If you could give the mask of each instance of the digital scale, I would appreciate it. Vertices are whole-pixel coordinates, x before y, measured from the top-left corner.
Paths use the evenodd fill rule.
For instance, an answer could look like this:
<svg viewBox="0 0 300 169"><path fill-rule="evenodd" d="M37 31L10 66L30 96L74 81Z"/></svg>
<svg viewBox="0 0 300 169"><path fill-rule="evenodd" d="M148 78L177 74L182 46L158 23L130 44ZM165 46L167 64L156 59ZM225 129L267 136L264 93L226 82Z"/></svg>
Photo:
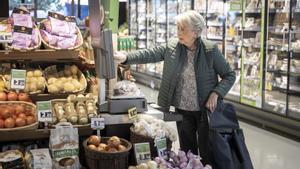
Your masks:
<svg viewBox="0 0 300 169"><path fill-rule="evenodd" d="M148 110L147 107L147 101L144 97L128 96L109 96L106 102L103 102L105 103L99 105L100 109L100 112L107 112L111 114L126 114L128 113L128 109L135 107L136 107L138 113L142 113Z"/></svg>

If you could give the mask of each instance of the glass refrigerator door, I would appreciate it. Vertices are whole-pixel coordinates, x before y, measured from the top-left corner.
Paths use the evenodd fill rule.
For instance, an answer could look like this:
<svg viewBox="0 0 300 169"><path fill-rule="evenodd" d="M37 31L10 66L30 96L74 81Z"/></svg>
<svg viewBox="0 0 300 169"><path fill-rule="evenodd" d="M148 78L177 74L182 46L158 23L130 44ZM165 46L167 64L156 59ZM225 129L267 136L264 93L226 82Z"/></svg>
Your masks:
<svg viewBox="0 0 300 169"><path fill-rule="evenodd" d="M206 17L202 14L204 14L206 13L206 4L207 0L194 0L194 10L198 11L199 12L204 16L202 17Z"/></svg>
<svg viewBox="0 0 300 169"><path fill-rule="evenodd" d="M237 0L239 1L231 1L226 4L226 9L227 13L226 20L226 26L225 57L236 74L236 80L233 86L229 92L226 96L226 98L239 102L240 100L240 90L241 62L242 32L240 31L242 23L242 5L241 1Z"/></svg>
<svg viewBox="0 0 300 169"><path fill-rule="evenodd" d="M181 13L192 9L192 0L178 0L179 6L178 5L179 11L179 13Z"/></svg>
<svg viewBox="0 0 300 169"><path fill-rule="evenodd" d="M130 0L129 3L129 19L128 17L129 23L129 34L133 37L134 37L135 40L137 40L137 11L136 0ZM132 65L130 66L131 70L137 71L137 65ZM135 45L136 47L136 44Z"/></svg>
<svg viewBox="0 0 300 169"><path fill-rule="evenodd" d="M284 115L286 115L287 84L288 82L288 59L289 53L288 49L289 21L289 2L281 1L270 1L268 5L268 9L267 34L266 57L265 88L264 100L263 109L267 110Z"/></svg>
<svg viewBox="0 0 300 169"><path fill-rule="evenodd" d="M300 119L300 21L300 0L293 0L292 3L292 12L291 35L291 41L290 45L291 49L290 73L289 86L289 95L288 116L298 119Z"/></svg>
<svg viewBox="0 0 300 169"><path fill-rule="evenodd" d="M137 0L137 37L137 49L143 49L147 48L147 17L146 19L147 13L147 1L145 0ZM138 65L137 66L137 71L140 72L146 72L147 69L145 64L140 64Z"/></svg>
<svg viewBox="0 0 300 169"><path fill-rule="evenodd" d="M166 46L167 44L167 39L169 31L167 31L168 22L167 21L167 3L169 3L168 1L160 0L156 0L154 1L155 9L155 46ZM156 77L162 78L162 72L163 62L158 62L160 63L150 64L146 64L151 66L151 73ZM173 5L172 3L171 7Z"/></svg>
<svg viewBox="0 0 300 169"><path fill-rule="evenodd" d="M246 0L243 4L243 17L242 21L243 25L241 30L243 35L242 42L242 51L241 49L242 54L241 75L241 102L249 105L261 108L262 104L262 69L263 43L263 30L264 32L262 20L264 11L262 7L264 1L250 0Z"/></svg>
<svg viewBox="0 0 300 169"><path fill-rule="evenodd" d="M206 16L207 26L207 39L212 41L216 42L221 52L223 52L223 42L224 36L223 38L224 33L223 24L225 24L224 9L225 5L223 1L219 0L208 0L208 8Z"/></svg>

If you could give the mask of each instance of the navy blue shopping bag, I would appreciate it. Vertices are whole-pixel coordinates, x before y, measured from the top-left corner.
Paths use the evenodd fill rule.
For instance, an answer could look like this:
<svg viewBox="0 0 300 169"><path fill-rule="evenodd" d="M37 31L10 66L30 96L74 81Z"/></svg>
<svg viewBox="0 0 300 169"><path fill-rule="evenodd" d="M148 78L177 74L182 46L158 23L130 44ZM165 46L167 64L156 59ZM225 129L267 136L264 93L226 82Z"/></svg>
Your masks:
<svg viewBox="0 0 300 169"><path fill-rule="evenodd" d="M253 169L251 159L247 148L245 142L244 135L242 130L239 126L238 120L236 115L236 111L233 105L228 103L222 103L217 109L216 111L212 113L208 112L209 122L209 136L210 156L213 169Z"/></svg>

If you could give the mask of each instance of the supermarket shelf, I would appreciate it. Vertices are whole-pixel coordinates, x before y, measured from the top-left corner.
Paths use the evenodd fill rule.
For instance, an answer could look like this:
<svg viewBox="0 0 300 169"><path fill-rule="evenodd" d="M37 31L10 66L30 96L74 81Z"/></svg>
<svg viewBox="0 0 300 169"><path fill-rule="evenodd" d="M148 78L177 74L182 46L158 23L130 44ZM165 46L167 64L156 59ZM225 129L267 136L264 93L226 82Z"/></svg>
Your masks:
<svg viewBox="0 0 300 169"><path fill-rule="evenodd" d="M273 86L273 90L277 90L281 92L281 93L288 94L294 96L298 96L299 98L300 94L300 91L289 89L289 91L288 93L286 88L282 88L277 86Z"/></svg>
<svg viewBox="0 0 300 169"><path fill-rule="evenodd" d="M254 14L252 13L257 14L261 14L261 9L259 8L255 9L246 9L245 13L248 14Z"/></svg>
<svg viewBox="0 0 300 169"><path fill-rule="evenodd" d="M209 23L211 24L207 24L207 26L212 27L222 27L224 25L221 23Z"/></svg>
<svg viewBox="0 0 300 169"><path fill-rule="evenodd" d="M261 29L257 27L258 28L249 28L239 29L239 31L243 31L252 32L260 32L261 30Z"/></svg>
<svg viewBox="0 0 300 169"><path fill-rule="evenodd" d="M279 9L269 9L269 13L289 13L289 10Z"/></svg>
<svg viewBox="0 0 300 169"><path fill-rule="evenodd" d="M34 130L28 130L10 131L0 132L1 137L0 138L0 142L7 142L18 141L31 140L48 139L50 135L50 130L48 129L38 129ZM78 128L79 136L88 136L92 135L93 131L90 127L91 126L86 126Z"/></svg>
<svg viewBox="0 0 300 169"><path fill-rule="evenodd" d="M221 37L216 36L212 36L208 35L207 38L208 40L219 41L223 41L223 38Z"/></svg>
<svg viewBox="0 0 300 169"><path fill-rule="evenodd" d="M29 96L31 97L29 98L31 98L33 102L40 101L46 101L54 99L65 99L67 98L69 94L33 94Z"/></svg>
<svg viewBox="0 0 300 169"><path fill-rule="evenodd" d="M296 53L300 53L300 49L292 49L292 52Z"/></svg>
<svg viewBox="0 0 300 169"><path fill-rule="evenodd" d="M288 48L280 46L268 45L268 50L273 50L277 51L288 52Z"/></svg>
<svg viewBox="0 0 300 169"><path fill-rule="evenodd" d="M18 51L4 50L0 50L0 62L3 61L34 61L53 62L57 62L78 61L82 60L79 54L79 50L60 50L40 49L42 50L26 51Z"/></svg>

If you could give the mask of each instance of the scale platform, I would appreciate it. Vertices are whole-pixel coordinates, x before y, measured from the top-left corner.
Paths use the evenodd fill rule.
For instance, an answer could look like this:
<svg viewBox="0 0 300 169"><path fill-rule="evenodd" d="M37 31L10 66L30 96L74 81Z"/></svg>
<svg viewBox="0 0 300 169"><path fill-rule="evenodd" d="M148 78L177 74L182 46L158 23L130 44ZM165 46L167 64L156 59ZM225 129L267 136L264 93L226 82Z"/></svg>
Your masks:
<svg viewBox="0 0 300 169"><path fill-rule="evenodd" d="M107 112L111 114L126 114L128 113L128 109L135 107L137 108L137 112L139 113L143 113L148 110L147 107L147 101L144 97L128 96L109 96L107 101L104 103L100 105L100 112Z"/></svg>

